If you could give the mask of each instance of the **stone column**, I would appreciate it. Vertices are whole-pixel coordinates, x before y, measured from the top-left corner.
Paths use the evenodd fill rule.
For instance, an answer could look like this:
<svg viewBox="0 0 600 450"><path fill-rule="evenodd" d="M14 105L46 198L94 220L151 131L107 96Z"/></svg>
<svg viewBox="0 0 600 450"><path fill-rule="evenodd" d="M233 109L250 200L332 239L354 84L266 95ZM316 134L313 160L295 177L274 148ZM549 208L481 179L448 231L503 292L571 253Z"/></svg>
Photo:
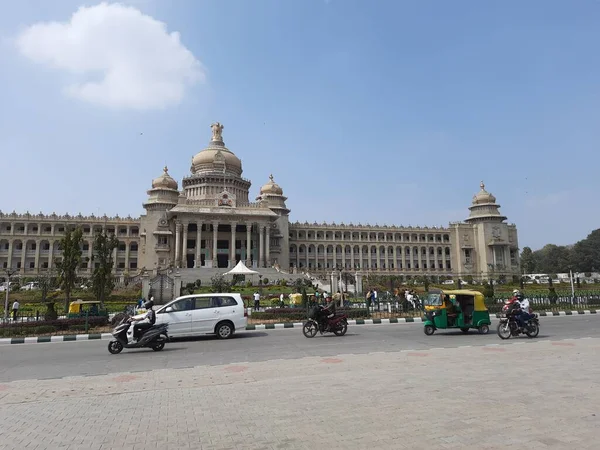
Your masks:
<svg viewBox="0 0 600 450"><path fill-rule="evenodd" d="M38 274L40 271L39 263L40 255L40 246L41 242L40 240L36 240L36 244L35 263L35 269ZM41 226L37 229L40 230L41 230Z"/></svg>
<svg viewBox="0 0 600 450"><path fill-rule="evenodd" d="M363 260L363 253L362 246L360 246L359 249L359 258L360 258L359 262L359 266L362 270Z"/></svg>
<svg viewBox="0 0 600 450"><path fill-rule="evenodd" d="M20 271L21 273L25 273L25 266L27 250L27 244L28 242L26 238L22 241L23 243L21 258L21 267Z"/></svg>
<svg viewBox="0 0 600 450"><path fill-rule="evenodd" d="M218 266L217 253L217 249L218 229L218 225L219 225L218 221L213 221L212 226L213 224L213 244L212 261L212 265L214 269Z"/></svg>
<svg viewBox="0 0 600 450"><path fill-rule="evenodd" d="M52 269L54 261L53 260L54 245L54 241L52 238L49 240L50 244L48 262L48 269ZM9 258L13 257L12 256L9 252Z"/></svg>
<svg viewBox="0 0 600 450"><path fill-rule="evenodd" d="M246 223L246 252L245 257L246 261L245 263L247 267L250 267L251 263L251 232L252 224L250 223Z"/></svg>
<svg viewBox="0 0 600 450"><path fill-rule="evenodd" d="M337 255L336 248L337 246L335 242L334 241L333 247L333 251L332 255L333 257L332 268L335 268L336 266Z"/></svg>
<svg viewBox="0 0 600 450"><path fill-rule="evenodd" d="M380 270L381 268L381 260L380 249L379 244L377 244L376 251L376 270Z"/></svg>
<svg viewBox="0 0 600 450"><path fill-rule="evenodd" d="M7 267L10 269L12 268L12 264L13 248L13 239L9 240L8 257ZM11 231L15 228L13 227L15 226L11 227Z"/></svg>
<svg viewBox="0 0 600 450"><path fill-rule="evenodd" d="M183 237L182 241L181 262L180 267L185 268L187 268L187 248L188 232L188 228L189 224L185 221L183 224Z"/></svg>
<svg viewBox="0 0 600 450"><path fill-rule="evenodd" d="M93 263L92 259L93 255L93 242L89 245L88 252L88 269L91 273L93 270ZM51 245L50 248L50 256L52 253L52 246L54 245ZM49 266L50 268L50 264L49 262Z"/></svg>
<svg viewBox="0 0 600 450"><path fill-rule="evenodd" d="M125 253L125 268L124 272L126 272L129 270L129 266L130 250L131 242L126 242Z"/></svg>
<svg viewBox="0 0 600 450"><path fill-rule="evenodd" d="M201 251L202 229L202 222L198 221L197 223L197 227L196 248L196 268L200 268L201 266Z"/></svg>
<svg viewBox="0 0 600 450"><path fill-rule="evenodd" d="M394 245L393 250L393 266L396 271L398 269L397 254L397 249L396 245Z"/></svg>
<svg viewBox="0 0 600 450"><path fill-rule="evenodd" d="M266 246L265 250L266 258L265 267L269 268L271 267L270 250L270 230L271 226L270 222L266 227L266 235L265 246ZM308 269L308 246L307 248L307 271Z"/></svg>
<svg viewBox="0 0 600 450"><path fill-rule="evenodd" d="M343 243L342 246L342 268L346 268L346 247Z"/></svg>
<svg viewBox="0 0 600 450"><path fill-rule="evenodd" d="M359 274L358 271L355 275L355 290L357 294L363 292L362 285L362 274Z"/></svg>
<svg viewBox="0 0 600 450"><path fill-rule="evenodd" d="M117 262L118 247L119 246L115 247L112 253L113 263L113 273L116 273L118 265Z"/></svg>
<svg viewBox="0 0 600 450"><path fill-rule="evenodd" d="M176 267L179 267L181 256L180 257L181 251L181 232L182 226L181 222L177 221L176 220L176 225L175 246L175 263Z"/></svg>
<svg viewBox="0 0 600 450"><path fill-rule="evenodd" d="M260 224L259 227L259 262L258 266L259 268L263 268L265 267L264 262L264 239L265 225Z"/></svg>
<svg viewBox="0 0 600 450"><path fill-rule="evenodd" d="M232 221L230 225L231 227L231 231L230 252L229 258L230 262L229 267L231 268L235 267L236 261L235 253L236 251L236 244L235 246L236 238L236 232L237 222L233 221Z"/></svg>

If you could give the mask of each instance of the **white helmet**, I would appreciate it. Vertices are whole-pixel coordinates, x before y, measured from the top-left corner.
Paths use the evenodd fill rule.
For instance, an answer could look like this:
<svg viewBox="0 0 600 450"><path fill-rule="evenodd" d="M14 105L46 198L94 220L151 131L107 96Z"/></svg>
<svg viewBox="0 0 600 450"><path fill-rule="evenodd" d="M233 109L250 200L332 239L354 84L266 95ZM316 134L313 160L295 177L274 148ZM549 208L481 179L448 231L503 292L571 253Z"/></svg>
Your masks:
<svg viewBox="0 0 600 450"><path fill-rule="evenodd" d="M514 296L516 296L520 294L520 291L518 289L514 289L512 293L513 293Z"/></svg>

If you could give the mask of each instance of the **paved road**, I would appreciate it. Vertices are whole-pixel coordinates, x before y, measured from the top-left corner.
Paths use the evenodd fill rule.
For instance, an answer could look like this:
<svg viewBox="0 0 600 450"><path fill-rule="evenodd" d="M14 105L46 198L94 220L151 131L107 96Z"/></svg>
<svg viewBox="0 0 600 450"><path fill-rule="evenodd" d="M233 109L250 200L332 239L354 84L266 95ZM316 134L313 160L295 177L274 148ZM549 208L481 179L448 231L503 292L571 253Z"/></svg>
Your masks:
<svg viewBox="0 0 600 450"><path fill-rule="evenodd" d="M598 385L600 338L565 340L528 340L526 345L497 345L361 354L341 354L334 357L314 357L198 367L47 380L29 380L0 384L0 450L142 450L150 449L173 450L189 449L204 450L296 450L437 449L470 450L514 448L597 450L600 421L600 392ZM275 342L276 337L257 340ZM325 345L327 338L313 343Z"/></svg>
<svg viewBox="0 0 600 450"><path fill-rule="evenodd" d="M331 335L318 336L312 339L305 338L300 329L289 329L241 332L233 339L224 341L209 337L188 341L179 341L168 344L163 351L157 353L150 350L125 350L119 355L110 355L107 350L108 341L85 341L39 344L17 344L0 346L0 382L8 382L16 380L58 378L68 376L92 375L160 369L175 369L196 367L202 365L215 365L266 361L280 359L295 359L313 356L327 357L342 354L366 354L374 352L396 352L404 350L418 350L511 343L515 341L530 341L526 337L501 341L496 334L482 335L475 333L464 335L460 332L438 332L432 336L424 336L422 323L390 325L358 325L350 327L346 336L338 337ZM541 318L541 332L537 340L557 340L573 338L594 337L600 338L600 314Z"/></svg>

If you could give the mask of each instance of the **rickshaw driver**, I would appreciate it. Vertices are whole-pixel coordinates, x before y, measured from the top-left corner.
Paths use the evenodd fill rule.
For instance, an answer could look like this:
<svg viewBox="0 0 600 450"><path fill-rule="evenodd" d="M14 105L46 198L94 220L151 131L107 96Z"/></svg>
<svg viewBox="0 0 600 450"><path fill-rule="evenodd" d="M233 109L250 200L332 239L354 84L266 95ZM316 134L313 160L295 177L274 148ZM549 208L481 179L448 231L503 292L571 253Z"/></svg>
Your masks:
<svg viewBox="0 0 600 450"><path fill-rule="evenodd" d="M458 314L461 310L459 306L456 302L456 299L446 295L444 301L447 313L448 321L448 326L454 326L457 318Z"/></svg>

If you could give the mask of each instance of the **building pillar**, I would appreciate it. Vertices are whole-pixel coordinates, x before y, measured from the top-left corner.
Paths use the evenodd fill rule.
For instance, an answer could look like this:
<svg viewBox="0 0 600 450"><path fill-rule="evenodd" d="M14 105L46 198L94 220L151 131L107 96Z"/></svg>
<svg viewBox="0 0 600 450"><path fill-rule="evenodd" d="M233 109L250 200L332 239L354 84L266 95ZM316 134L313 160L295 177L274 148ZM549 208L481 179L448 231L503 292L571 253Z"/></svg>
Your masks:
<svg viewBox="0 0 600 450"><path fill-rule="evenodd" d="M213 240L212 245L213 243L212 258L212 267L214 268L218 267L217 251L218 251L217 247L218 233L218 225L219 225L218 221L213 221L212 225L213 227Z"/></svg>
<svg viewBox="0 0 600 450"><path fill-rule="evenodd" d="M235 267L236 261L235 253L236 251L236 232L237 222L233 221L232 221L230 225L231 227L231 233L230 250L229 261L230 259L229 267L231 268Z"/></svg>
<svg viewBox="0 0 600 450"><path fill-rule="evenodd" d="M188 228L189 224L187 222L183 223L183 233L181 257L181 262L180 267L185 268L187 268L187 250L188 232Z"/></svg>
<svg viewBox="0 0 600 450"><path fill-rule="evenodd" d="M260 268L264 268L265 267L264 262L264 238L265 226L261 224L259 226L259 263L258 267Z"/></svg>
<svg viewBox="0 0 600 450"><path fill-rule="evenodd" d="M346 257L345 246L346 245L342 244L342 268L346 268Z"/></svg>
<svg viewBox="0 0 600 450"><path fill-rule="evenodd" d="M337 246L335 242L334 241L333 247L333 251L332 255L333 257L332 268L336 268L336 263L337 255L336 248Z"/></svg>
<svg viewBox="0 0 600 450"><path fill-rule="evenodd" d="M93 242L89 245L88 252L88 270L90 273L93 272ZM50 256L52 253L52 249L53 245L51 245L50 248ZM49 268L50 266L50 261L49 263Z"/></svg>
<svg viewBox="0 0 600 450"><path fill-rule="evenodd" d="M48 268L49 270L53 268L53 259L54 245L54 241L52 238L49 240L50 244L48 262ZM9 254L9 256L13 256L11 255Z"/></svg>
<svg viewBox="0 0 600 450"><path fill-rule="evenodd" d="M20 272L24 274L25 272L25 266L27 250L27 244L28 242L26 238L21 242L23 242L21 258L21 267Z"/></svg>
<svg viewBox="0 0 600 450"><path fill-rule="evenodd" d="M35 263L35 269L38 274L40 271L39 263L40 257L40 246L41 242L40 240L36 240L36 244ZM41 226L39 226L38 230L41 230Z"/></svg>
<svg viewBox="0 0 600 450"><path fill-rule="evenodd" d="M270 252L270 227L271 229L270 222L266 227L266 231L265 250L266 258L265 267L270 268L272 264L271 265ZM307 271L308 269L308 247L307 249Z"/></svg>
<svg viewBox="0 0 600 450"><path fill-rule="evenodd" d="M363 253L362 246L360 246L359 249L359 257L360 259L359 264L359 268L363 269L362 268L363 264Z"/></svg>
<svg viewBox="0 0 600 450"><path fill-rule="evenodd" d="M9 240L8 257L7 268L10 269L12 268L12 264L13 248L13 240L11 239ZM13 225L11 228L11 232L14 227Z"/></svg>
<svg viewBox="0 0 600 450"><path fill-rule="evenodd" d="M247 267L250 267L251 263L251 234L252 224L250 223L246 223L246 252L245 257L246 261L245 263Z"/></svg>
<svg viewBox="0 0 600 450"><path fill-rule="evenodd" d="M380 270L381 268L381 261L380 248L379 244L377 244L376 251L376 270Z"/></svg>
<svg viewBox="0 0 600 450"><path fill-rule="evenodd" d="M181 238L181 232L182 226L181 222L177 221L176 220L176 225L175 246L175 267L179 267L180 260Z"/></svg>
<svg viewBox="0 0 600 450"><path fill-rule="evenodd" d="M200 222L197 222L197 227L196 248L196 262L195 267L200 269L201 265L201 251L202 229L202 222L198 221Z"/></svg>
<svg viewBox="0 0 600 450"><path fill-rule="evenodd" d="M130 250L131 242L126 242L125 253L125 267L124 271L126 272L129 270L129 266Z"/></svg>
<svg viewBox="0 0 600 450"><path fill-rule="evenodd" d="M118 264L117 263L118 246L116 247L115 247L112 253L113 263L113 272L116 273Z"/></svg>
<svg viewBox="0 0 600 450"><path fill-rule="evenodd" d="M394 245L393 250L393 266L396 271L398 269L397 254L397 249L396 245Z"/></svg>

